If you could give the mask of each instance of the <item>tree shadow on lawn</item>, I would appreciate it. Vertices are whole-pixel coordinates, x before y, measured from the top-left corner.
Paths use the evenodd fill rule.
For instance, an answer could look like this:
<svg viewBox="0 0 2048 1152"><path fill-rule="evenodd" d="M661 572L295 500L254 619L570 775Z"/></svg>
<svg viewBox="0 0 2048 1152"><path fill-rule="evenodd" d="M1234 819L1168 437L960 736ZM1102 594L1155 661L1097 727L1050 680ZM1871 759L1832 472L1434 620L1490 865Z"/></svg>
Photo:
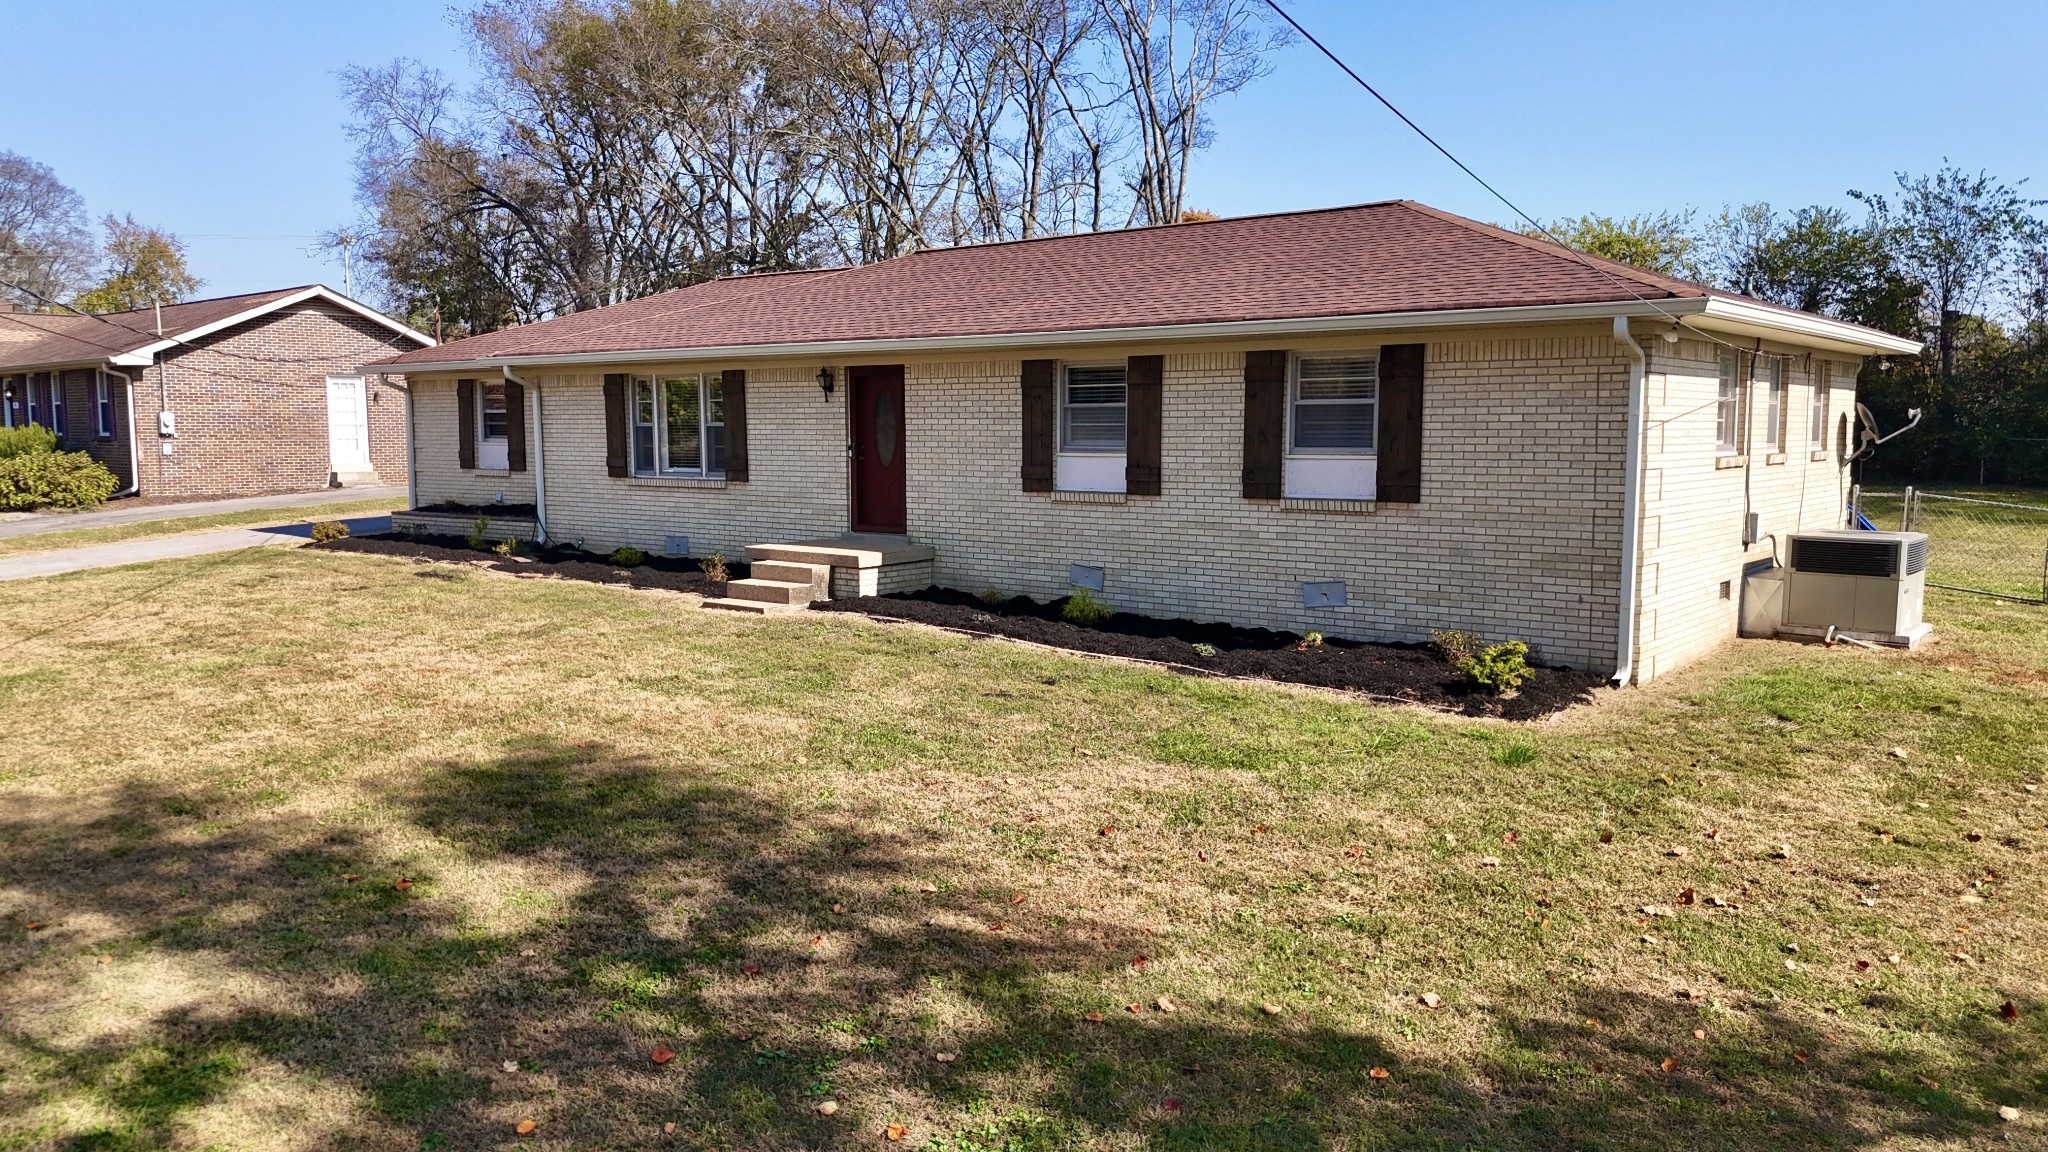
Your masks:
<svg viewBox="0 0 2048 1152"><path fill-rule="evenodd" d="M588 747L530 745L488 763L440 765L397 799L398 827L318 829L255 812L214 834L189 826L208 801L132 784L99 817L66 828L24 803L0 823L0 858L12 883L47 896L0 935L1 1115L29 1115L46 1093L117 1117L96 1127L47 1128L27 1145L112 1150L186 1143L198 1109L226 1105L258 1066L278 1065L368 1103L375 1119L314 1112L280 1147L646 1147L672 1122L681 1147L770 1148L845 1146L903 1123L913 1144L1026 1150L1103 1143L1161 1148L1866 1146L1905 1137L1980 1133L1996 1119L1899 1069L1883 1051L1830 1042L1793 1017L1757 1006L1739 1043L1691 1042L1697 1007L1590 989L1576 1009L1607 1027L1503 1008L1491 1018L1498 1039L1476 1060L1403 1063L1366 1024L1317 1013L1267 1018L1252 1004L1188 1003L1169 1016L1151 1005L1171 984L1134 982L1133 955L1174 948L1129 925L1013 914L1004 893L965 883L925 892L926 877L976 875L976 862L871 833L858 804L801 814L744 787ZM94 970L94 952L143 974L154 957L268 991L194 999L56 1041L36 1028L34 988ZM1995 1026L1954 1040L1953 1066L1994 1099L2039 1097L2038 1037ZM490 924L494 872L569 878L518 927ZM47 908L54 926L26 935L18 921ZM515 1140L512 1125L529 1115L541 1123L533 1137ZM665 1065L649 1059L658 1044L678 1053Z"/></svg>

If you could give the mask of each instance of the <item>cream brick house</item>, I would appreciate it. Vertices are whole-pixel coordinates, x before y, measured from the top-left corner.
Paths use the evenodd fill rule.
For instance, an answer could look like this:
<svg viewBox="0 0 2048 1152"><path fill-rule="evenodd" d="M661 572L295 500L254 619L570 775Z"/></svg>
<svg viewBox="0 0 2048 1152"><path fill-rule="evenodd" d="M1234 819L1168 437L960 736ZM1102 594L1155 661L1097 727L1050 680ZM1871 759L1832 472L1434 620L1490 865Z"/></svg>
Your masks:
<svg viewBox="0 0 2048 1152"><path fill-rule="evenodd" d="M407 457L402 376L366 377L358 369L365 360L432 345L434 340L381 313L320 285L311 285L102 315L27 313L0 303L0 425L40 424L56 433L63 448L92 455L118 477L123 495L190 498L323 488L335 483L404 483Z"/></svg>
<svg viewBox="0 0 2048 1152"><path fill-rule="evenodd" d="M1770 554L1772 534L1841 524L1854 384L1862 356L1915 352L1914 342L1572 253L1407 201L931 251L863 267L727 279L394 357L368 367L408 375L416 507L503 504L517 513L498 526L592 549L750 556L756 579L734 583L736 607L937 585L1050 598L1087 583L1120 609L1367 639L1417 641L1438 627L1527 640L1543 660L1646 681L1733 637L1743 565ZM1760 513L1761 534L1746 540L1747 512Z"/></svg>

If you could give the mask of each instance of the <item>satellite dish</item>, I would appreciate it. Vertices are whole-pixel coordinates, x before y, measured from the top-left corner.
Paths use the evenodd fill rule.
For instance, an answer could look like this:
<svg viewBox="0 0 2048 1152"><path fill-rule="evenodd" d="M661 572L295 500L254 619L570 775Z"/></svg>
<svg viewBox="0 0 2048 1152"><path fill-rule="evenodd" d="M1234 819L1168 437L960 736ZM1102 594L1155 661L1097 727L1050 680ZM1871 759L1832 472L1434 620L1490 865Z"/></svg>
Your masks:
<svg viewBox="0 0 2048 1152"><path fill-rule="evenodd" d="M1858 401L1855 406L1862 429L1860 440L1864 445L1875 444L1880 438L1874 416L1865 404Z"/></svg>
<svg viewBox="0 0 2048 1152"><path fill-rule="evenodd" d="M1923 411L1917 408L1908 409L1909 423L1888 435L1880 434L1873 415L1863 403L1857 401L1856 409L1863 431L1861 435L1857 458L1867 455L1872 449L1915 428L1922 421Z"/></svg>

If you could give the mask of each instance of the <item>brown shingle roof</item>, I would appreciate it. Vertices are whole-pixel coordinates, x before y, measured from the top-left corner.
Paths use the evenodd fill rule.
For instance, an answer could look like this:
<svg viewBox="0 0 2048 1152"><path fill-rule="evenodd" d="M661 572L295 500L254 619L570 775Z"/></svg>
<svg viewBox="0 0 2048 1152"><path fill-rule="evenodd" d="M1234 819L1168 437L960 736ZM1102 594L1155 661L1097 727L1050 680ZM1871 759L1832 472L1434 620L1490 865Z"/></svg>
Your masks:
<svg viewBox="0 0 2048 1152"><path fill-rule="evenodd" d="M382 362L389 365L828 342L986 336L1491 308L1665 300L1724 295L1701 285L1577 253L1408 201L1388 201L1348 207L929 250L860 267L720 280L416 351Z"/></svg>
<svg viewBox="0 0 2048 1152"><path fill-rule="evenodd" d="M144 309L92 317L68 313L0 313L0 372L67 363L96 362L158 342L155 309ZM304 290L305 286L170 305L162 309L163 334L175 337Z"/></svg>

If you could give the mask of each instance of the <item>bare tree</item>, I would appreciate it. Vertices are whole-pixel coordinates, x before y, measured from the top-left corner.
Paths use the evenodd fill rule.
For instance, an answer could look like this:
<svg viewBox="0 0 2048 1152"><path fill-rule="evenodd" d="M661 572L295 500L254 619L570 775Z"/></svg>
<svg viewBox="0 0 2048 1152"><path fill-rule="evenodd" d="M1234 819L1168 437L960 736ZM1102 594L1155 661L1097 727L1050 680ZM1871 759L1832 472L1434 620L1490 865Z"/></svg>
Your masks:
<svg viewBox="0 0 2048 1152"><path fill-rule="evenodd" d="M0 279L26 291L0 287L0 299L10 299L29 308L43 307L45 301L66 300L85 284L97 256L81 196L60 181L49 167L10 151L0 153Z"/></svg>

